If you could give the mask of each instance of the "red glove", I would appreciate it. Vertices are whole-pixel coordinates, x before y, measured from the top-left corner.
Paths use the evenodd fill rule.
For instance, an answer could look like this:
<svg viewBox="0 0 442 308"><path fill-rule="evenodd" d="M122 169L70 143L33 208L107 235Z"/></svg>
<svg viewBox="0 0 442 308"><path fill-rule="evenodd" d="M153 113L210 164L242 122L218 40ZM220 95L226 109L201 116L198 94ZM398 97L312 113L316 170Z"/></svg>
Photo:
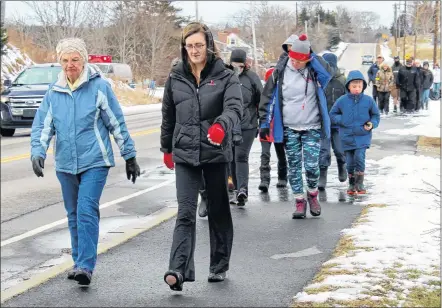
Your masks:
<svg viewBox="0 0 442 308"><path fill-rule="evenodd" d="M219 123L215 123L217 124L214 124L209 128L207 137L209 141L210 142L215 145L220 145L222 142L225 136L225 134L224 130L220 124Z"/></svg>
<svg viewBox="0 0 442 308"><path fill-rule="evenodd" d="M174 169L174 164L172 156L172 153L164 153L164 157L163 159L164 163L166 166L168 168L172 170Z"/></svg>

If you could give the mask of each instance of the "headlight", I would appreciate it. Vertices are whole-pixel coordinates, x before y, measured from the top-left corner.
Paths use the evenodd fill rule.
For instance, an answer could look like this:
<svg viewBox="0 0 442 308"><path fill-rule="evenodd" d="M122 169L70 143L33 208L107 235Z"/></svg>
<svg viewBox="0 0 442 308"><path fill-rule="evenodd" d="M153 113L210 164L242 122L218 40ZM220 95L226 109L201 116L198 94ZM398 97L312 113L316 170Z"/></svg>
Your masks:
<svg viewBox="0 0 442 308"><path fill-rule="evenodd" d="M9 98L8 96L3 96L2 94L1 98L1 102L4 103L8 102Z"/></svg>

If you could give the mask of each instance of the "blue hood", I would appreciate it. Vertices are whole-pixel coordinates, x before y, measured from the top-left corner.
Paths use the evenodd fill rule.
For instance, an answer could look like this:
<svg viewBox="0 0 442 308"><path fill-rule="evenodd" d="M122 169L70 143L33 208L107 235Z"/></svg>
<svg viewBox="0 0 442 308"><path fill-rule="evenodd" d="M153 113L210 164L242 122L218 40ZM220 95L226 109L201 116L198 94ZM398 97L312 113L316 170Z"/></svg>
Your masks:
<svg viewBox="0 0 442 308"><path fill-rule="evenodd" d="M337 56L335 54L331 53L326 53L322 55L322 57L325 61L329 63L329 65L333 67L333 68L337 68L338 60Z"/></svg>
<svg viewBox="0 0 442 308"><path fill-rule="evenodd" d="M349 92L349 91L348 87L350 82L354 80L363 80L363 88L362 93L364 92L367 87L367 83L363 75L360 71L356 70L352 70L354 71L350 71L347 77L346 83L345 86L347 91Z"/></svg>

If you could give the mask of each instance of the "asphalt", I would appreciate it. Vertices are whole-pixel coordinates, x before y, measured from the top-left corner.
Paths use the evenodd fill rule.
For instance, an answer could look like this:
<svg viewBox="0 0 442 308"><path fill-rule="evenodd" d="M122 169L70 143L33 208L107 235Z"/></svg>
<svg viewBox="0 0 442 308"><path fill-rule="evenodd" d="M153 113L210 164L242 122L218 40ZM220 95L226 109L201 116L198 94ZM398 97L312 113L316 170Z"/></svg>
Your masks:
<svg viewBox="0 0 442 308"><path fill-rule="evenodd" d="M172 292L163 281L163 274L167 269L175 219L170 220L100 255L91 286L86 289L80 289L75 282L67 280L64 273L1 304L5 307L43 306L48 307L75 306L101 307L118 306L171 306L200 307L241 306L270 307L290 305L293 296L314 277L323 262L329 259L340 237L341 230L350 227L363 208L360 203L344 200L346 184L338 182L335 159L329 171L328 186L325 194L321 194L322 215L316 219L310 216L303 220L291 220L294 202L289 189L276 189L276 167L272 169L273 180L269 194L263 194L258 191L259 176L257 172L260 150L259 142L255 142L250 156L251 166L249 201L244 209L231 205L235 234L230 269L226 281L214 284L207 283L209 263L209 244L207 219L197 219L197 239L195 255L196 281L192 283L185 283L183 292ZM375 183L377 172L376 161L388 156L406 153L414 154L416 136L394 136L384 132L388 129L405 127L406 118L392 116L381 120L381 126L374 132L372 148L367 152L367 185L369 190ZM161 206L175 205L173 186L168 186L144 196L132 199L118 206L134 215L146 215L150 211L142 210L155 204L155 210ZM363 48L358 45L350 45L342 59L352 59L360 67L359 56L367 52L363 49L374 49L374 45L368 45ZM162 166L157 173L146 177L146 182L152 175L154 180L171 174L163 173ZM277 157L273 153L272 161Z"/></svg>

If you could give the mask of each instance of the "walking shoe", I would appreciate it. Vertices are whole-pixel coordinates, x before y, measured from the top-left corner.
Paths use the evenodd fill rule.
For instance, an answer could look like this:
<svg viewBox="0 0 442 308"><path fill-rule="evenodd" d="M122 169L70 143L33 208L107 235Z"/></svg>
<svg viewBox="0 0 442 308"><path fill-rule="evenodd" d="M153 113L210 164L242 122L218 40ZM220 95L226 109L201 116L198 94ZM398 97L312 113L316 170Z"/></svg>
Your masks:
<svg viewBox="0 0 442 308"><path fill-rule="evenodd" d="M295 205L296 209L294 213L292 215L292 219L301 219L306 217L307 203L307 201L303 198L296 198L296 202Z"/></svg>
<svg viewBox="0 0 442 308"><path fill-rule="evenodd" d="M276 185L277 188L285 188L287 185L287 179L279 178L278 177L278 181Z"/></svg>
<svg viewBox="0 0 442 308"><path fill-rule="evenodd" d="M393 112L396 113L397 113L397 106L395 104Z"/></svg>
<svg viewBox="0 0 442 308"><path fill-rule="evenodd" d="M209 273L208 280L208 282L220 282L225 280L226 276L226 272L223 272L219 273Z"/></svg>
<svg viewBox="0 0 442 308"><path fill-rule="evenodd" d="M307 199L309 204L311 216L320 216L321 212L321 207L318 198L319 191L318 190L312 193L311 192L307 192Z"/></svg>
<svg viewBox="0 0 442 308"><path fill-rule="evenodd" d="M318 184L318 189L322 191L325 190L327 182L327 176L328 168L320 168L320 174Z"/></svg>
<svg viewBox="0 0 442 308"><path fill-rule="evenodd" d="M169 270L164 275L164 280L169 286L171 290L176 291L182 291L183 289L183 284L184 280L182 275L178 272Z"/></svg>
<svg viewBox="0 0 442 308"><path fill-rule="evenodd" d="M356 174L355 183L355 187L357 194L366 194L366 189L363 182L364 182L364 173L358 173L360 174Z"/></svg>
<svg viewBox="0 0 442 308"><path fill-rule="evenodd" d="M207 194L205 191L201 191L200 193L201 197L201 201L199 205L198 211L198 215L201 217L206 217L208 213L207 208Z"/></svg>
<svg viewBox="0 0 442 308"><path fill-rule="evenodd" d="M76 272L77 272L77 267L75 266L70 270L68 271L67 275L67 279L72 280L74 280Z"/></svg>
<svg viewBox="0 0 442 308"><path fill-rule="evenodd" d="M233 180L231 176L229 176L228 179L228 189L229 191L233 191L235 188L234 183L233 185Z"/></svg>
<svg viewBox="0 0 442 308"><path fill-rule="evenodd" d="M345 163L343 164L338 164L338 178L340 182L345 182L347 179L347 174L346 165Z"/></svg>
<svg viewBox="0 0 442 308"><path fill-rule="evenodd" d="M82 269L78 269L74 277L75 280L78 281L78 284L83 286L87 286L90 284L92 277L92 272L88 271L90 270Z"/></svg>
<svg viewBox="0 0 442 308"><path fill-rule="evenodd" d="M268 191L269 185L269 181L266 179L261 179L261 184L260 182L258 189L265 193L269 192Z"/></svg>
<svg viewBox="0 0 442 308"><path fill-rule="evenodd" d="M349 186L347 190L347 194L350 195L354 195L356 193L355 184L355 179L354 175L350 174L348 174L349 180Z"/></svg>
<svg viewBox="0 0 442 308"><path fill-rule="evenodd" d="M236 197L238 204L236 205L240 206L244 206L247 201L248 197L247 192L245 189L240 189Z"/></svg>

